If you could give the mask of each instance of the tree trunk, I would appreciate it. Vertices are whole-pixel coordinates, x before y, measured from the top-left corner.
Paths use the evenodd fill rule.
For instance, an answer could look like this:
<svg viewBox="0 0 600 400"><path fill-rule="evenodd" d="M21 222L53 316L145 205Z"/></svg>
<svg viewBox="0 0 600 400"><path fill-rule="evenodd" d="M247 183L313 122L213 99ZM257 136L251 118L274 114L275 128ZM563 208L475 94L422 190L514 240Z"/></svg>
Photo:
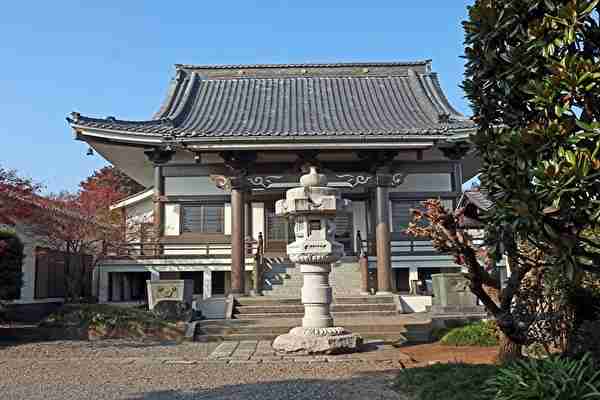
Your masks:
<svg viewBox="0 0 600 400"><path fill-rule="evenodd" d="M516 343L510 340L504 333L500 333L501 336L500 341L500 345L497 357L496 362L500 364L503 364L515 361L522 358L522 345Z"/></svg>

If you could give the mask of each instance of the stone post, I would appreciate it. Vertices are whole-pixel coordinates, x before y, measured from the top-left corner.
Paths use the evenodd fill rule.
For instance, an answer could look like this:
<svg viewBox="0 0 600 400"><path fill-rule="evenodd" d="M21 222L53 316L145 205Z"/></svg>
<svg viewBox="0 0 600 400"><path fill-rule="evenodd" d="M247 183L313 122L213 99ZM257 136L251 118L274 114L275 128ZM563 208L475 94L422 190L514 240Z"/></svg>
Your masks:
<svg viewBox="0 0 600 400"><path fill-rule="evenodd" d="M160 272L158 271L151 271L151 281L156 281L160 280Z"/></svg>
<svg viewBox="0 0 600 400"><path fill-rule="evenodd" d="M276 202L276 212L278 216L293 217L294 223L295 241L287 246L287 252L290 260L298 266L303 275L302 300L305 312L301 327L294 328L287 334L278 336L273 343L273 348L278 351L296 353L324 353L357 350L363 339L340 327L335 327L330 311L330 305L332 301L332 289L329 283L329 275L332 265L344 255L343 245L335 240L335 212L350 212L350 201L341 198L339 190L327 186L326 176L317 172L315 167L310 167L310 173L300 177L301 187L288 190L285 199Z"/></svg>
<svg viewBox="0 0 600 400"><path fill-rule="evenodd" d="M212 271L210 270L207 270L203 271L203 299L207 299L211 297L212 295Z"/></svg>
<svg viewBox="0 0 600 400"><path fill-rule="evenodd" d="M410 266L409 269L409 279L410 293L416 295L417 293L418 275L418 267L414 266Z"/></svg>

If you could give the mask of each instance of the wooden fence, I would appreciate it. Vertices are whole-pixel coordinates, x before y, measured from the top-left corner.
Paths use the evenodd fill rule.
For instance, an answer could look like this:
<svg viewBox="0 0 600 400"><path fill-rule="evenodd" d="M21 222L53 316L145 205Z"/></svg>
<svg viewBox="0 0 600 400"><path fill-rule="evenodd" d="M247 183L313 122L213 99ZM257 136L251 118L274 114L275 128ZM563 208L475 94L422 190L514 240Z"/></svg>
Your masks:
<svg viewBox="0 0 600 400"><path fill-rule="evenodd" d="M68 284L77 289L79 297L87 297L92 295L92 282L93 256L82 254L68 254L61 252L38 247L35 252L36 273L35 276L35 299L56 298L66 297Z"/></svg>

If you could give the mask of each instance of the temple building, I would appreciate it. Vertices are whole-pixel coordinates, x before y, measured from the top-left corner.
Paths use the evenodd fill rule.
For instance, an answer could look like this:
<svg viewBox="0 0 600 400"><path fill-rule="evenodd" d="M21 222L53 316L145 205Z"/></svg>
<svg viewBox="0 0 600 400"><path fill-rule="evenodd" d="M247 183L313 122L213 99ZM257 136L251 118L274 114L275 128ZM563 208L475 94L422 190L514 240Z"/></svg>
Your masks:
<svg viewBox="0 0 600 400"><path fill-rule="evenodd" d="M475 124L450 106L429 61L411 62L210 66L178 65L164 102L152 119L140 121L88 117L74 112L68 119L76 137L148 189L115 204L134 233L110 259L104 261L95 269L100 302L137 300L143 297L146 279L193 279L195 295L207 297L261 293L266 296L299 298L301 284L297 270L286 258L285 248L295 235L289 222L275 215L275 204L290 187L298 186L299 176L311 165L327 175L329 184L342 190L343 197L352 200L352 213L336 217L337 240L344 244L346 256L334 267L331 276L335 296L365 294L416 293L416 283L436 272L457 270L450 257L436 253L430 243L404 234L413 209L424 199L436 197L452 208L460 195L463 178L463 159L469 148L466 138L475 130ZM358 260L361 255L368 258L368 274L361 274Z"/></svg>

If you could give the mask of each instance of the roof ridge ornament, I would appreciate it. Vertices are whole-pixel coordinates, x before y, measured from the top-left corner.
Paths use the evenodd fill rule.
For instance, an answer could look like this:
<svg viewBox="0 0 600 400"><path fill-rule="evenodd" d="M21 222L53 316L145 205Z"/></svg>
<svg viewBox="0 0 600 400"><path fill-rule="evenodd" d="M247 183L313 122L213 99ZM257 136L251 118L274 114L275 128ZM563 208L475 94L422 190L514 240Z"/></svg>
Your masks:
<svg viewBox="0 0 600 400"><path fill-rule="evenodd" d="M70 113L70 117L68 117L66 118L69 123L76 123L80 121L81 115L79 112L74 111Z"/></svg>

